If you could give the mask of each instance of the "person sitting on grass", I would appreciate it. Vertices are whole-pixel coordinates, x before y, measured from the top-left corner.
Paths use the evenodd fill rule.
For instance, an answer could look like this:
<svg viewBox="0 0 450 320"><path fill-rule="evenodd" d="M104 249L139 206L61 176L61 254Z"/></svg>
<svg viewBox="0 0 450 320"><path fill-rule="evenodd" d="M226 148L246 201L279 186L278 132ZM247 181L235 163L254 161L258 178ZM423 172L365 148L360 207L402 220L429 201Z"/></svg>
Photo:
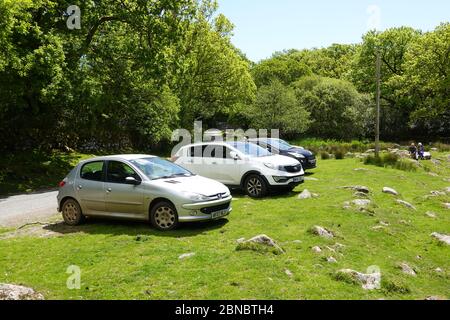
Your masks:
<svg viewBox="0 0 450 320"><path fill-rule="evenodd" d="M424 159L424 155L425 151L424 147L422 143L419 143L418 146L418 156L420 159Z"/></svg>
<svg viewBox="0 0 450 320"><path fill-rule="evenodd" d="M409 149L410 154L413 159L417 160L417 154L418 150L415 144L416 143L412 143Z"/></svg>

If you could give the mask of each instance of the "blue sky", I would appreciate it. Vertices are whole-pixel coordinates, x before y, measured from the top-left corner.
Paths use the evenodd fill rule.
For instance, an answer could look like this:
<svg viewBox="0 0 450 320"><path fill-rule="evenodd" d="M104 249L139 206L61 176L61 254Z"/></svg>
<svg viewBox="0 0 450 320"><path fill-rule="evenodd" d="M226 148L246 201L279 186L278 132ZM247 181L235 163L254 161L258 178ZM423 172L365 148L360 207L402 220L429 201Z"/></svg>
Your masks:
<svg viewBox="0 0 450 320"><path fill-rule="evenodd" d="M219 11L227 16L235 26L233 43L245 53L251 60L256 61L270 57L273 52L291 48L299 49L317 47L323 47L336 43L359 43L362 35L369 29L368 22L371 16L367 11L369 6L376 5L380 11L380 19L370 20L379 22L380 30L392 27L406 25L426 31L433 29L442 22L450 21L450 0L444 0L341 0L227 0L219 0Z"/></svg>

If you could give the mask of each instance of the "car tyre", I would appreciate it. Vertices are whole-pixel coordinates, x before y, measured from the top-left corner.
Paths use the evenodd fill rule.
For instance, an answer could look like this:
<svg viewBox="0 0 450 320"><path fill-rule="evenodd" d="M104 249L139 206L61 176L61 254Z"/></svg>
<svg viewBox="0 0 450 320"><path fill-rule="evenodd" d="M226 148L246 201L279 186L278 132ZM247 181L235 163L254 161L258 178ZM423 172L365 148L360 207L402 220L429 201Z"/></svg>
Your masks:
<svg viewBox="0 0 450 320"><path fill-rule="evenodd" d="M76 200L72 199L68 199L63 203L62 208L62 216L64 220L65 223L70 226L76 226L81 224L85 222L85 217L82 212L81 208L79 204Z"/></svg>
<svg viewBox="0 0 450 320"><path fill-rule="evenodd" d="M172 204L168 202L162 201L153 206L150 213L150 221L153 226L157 229L161 231L169 231L174 229L179 225L178 216L176 209Z"/></svg>
<svg viewBox="0 0 450 320"><path fill-rule="evenodd" d="M267 195L268 190L266 182L262 176L260 175L255 174L251 174L245 179L244 186L244 190L249 197L254 198L262 198Z"/></svg>

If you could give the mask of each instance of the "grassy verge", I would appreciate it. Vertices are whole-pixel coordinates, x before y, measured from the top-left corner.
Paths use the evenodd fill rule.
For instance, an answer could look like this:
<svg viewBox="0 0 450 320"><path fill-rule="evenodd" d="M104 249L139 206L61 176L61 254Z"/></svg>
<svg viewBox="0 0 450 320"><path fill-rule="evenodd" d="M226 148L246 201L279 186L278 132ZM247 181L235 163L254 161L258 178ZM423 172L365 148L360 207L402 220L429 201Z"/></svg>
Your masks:
<svg viewBox="0 0 450 320"><path fill-rule="evenodd" d="M96 220L77 228L65 228L60 225L45 227L60 236L51 238L21 237L0 240L0 282L28 285L45 294L48 299L376 299L423 299L428 296L450 297L450 247L442 245L430 237L431 232L450 233L450 216L441 203L449 201L446 196L427 197L432 190L442 190L450 185L443 178L450 178L450 171L446 167L439 176L431 176L424 170L410 172L365 165L356 159L320 161L313 177L319 181L308 181L293 193L255 201L236 193L233 205L234 210L229 219L205 224L184 225L181 229L166 233L157 232L145 224ZM382 286L380 290L366 291L357 284L341 280L334 275L339 269L350 268L364 273L370 265L380 267L382 274ZM270 252L245 250L238 252L236 240L244 237L248 239L259 234L267 234L278 242L287 253L276 256ZM364 184L372 190L373 214L343 209L343 203L354 199L353 192L339 187ZM67 267L74 264L81 268L81 290L70 290L66 288ZM398 197L415 205L418 211L410 210L396 203L396 198L380 191L385 186L394 188L402 194ZM308 232L315 225L323 226L337 234L335 239L323 239ZM298 200L297 194L306 188L320 195L318 199ZM398 265L405 262L417 271L416 277L403 274ZM334 253L330 248L337 243L346 246ZM186 253L196 253L191 257L180 261L179 256ZM427 211L435 211L437 218L433 219L426 215ZM322 252L317 254L310 249L320 245ZM338 263L327 263L326 258L333 256ZM367 170L363 171L353 170L362 167Z"/></svg>
<svg viewBox="0 0 450 320"><path fill-rule="evenodd" d="M77 153L68 153L56 152L47 153L36 151L31 151L12 154L7 154L0 159L0 195L8 194L12 193L29 192L35 191L40 189L53 188L57 187L58 182L81 160L92 157L92 155Z"/></svg>

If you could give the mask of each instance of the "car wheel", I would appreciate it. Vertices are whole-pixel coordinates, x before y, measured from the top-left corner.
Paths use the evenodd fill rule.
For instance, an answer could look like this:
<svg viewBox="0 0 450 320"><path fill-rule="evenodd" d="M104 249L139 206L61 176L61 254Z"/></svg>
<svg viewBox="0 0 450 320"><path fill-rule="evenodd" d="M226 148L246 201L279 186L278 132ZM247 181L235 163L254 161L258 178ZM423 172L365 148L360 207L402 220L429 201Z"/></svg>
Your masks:
<svg viewBox="0 0 450 320"><path fill-rule="evenodd" d="M72 199L67 199L64 203L62 207L62 214L64 221L67 225L74 226L82 224L85 220L85 217L82 213L81 207L80 206L76 200Z"/></svg>
<svg viewBox="0 0 450 320"><path fill-rule="evenodd" d="M267 186L265 180L259 175L253 174L246 178L244 185L245 191L247 195L253 198L260 198L264 197L267 193Z"/></svg>
<svg viewBox="0 0 450 320"><path fill-rule="evenodd" d="M178 225L178 216L177 212L175 208L171 203L165 202L160 202L154 206L151 210L150 216L151 224L159 230L163 231L167 231L175 229Z"/></svg>

